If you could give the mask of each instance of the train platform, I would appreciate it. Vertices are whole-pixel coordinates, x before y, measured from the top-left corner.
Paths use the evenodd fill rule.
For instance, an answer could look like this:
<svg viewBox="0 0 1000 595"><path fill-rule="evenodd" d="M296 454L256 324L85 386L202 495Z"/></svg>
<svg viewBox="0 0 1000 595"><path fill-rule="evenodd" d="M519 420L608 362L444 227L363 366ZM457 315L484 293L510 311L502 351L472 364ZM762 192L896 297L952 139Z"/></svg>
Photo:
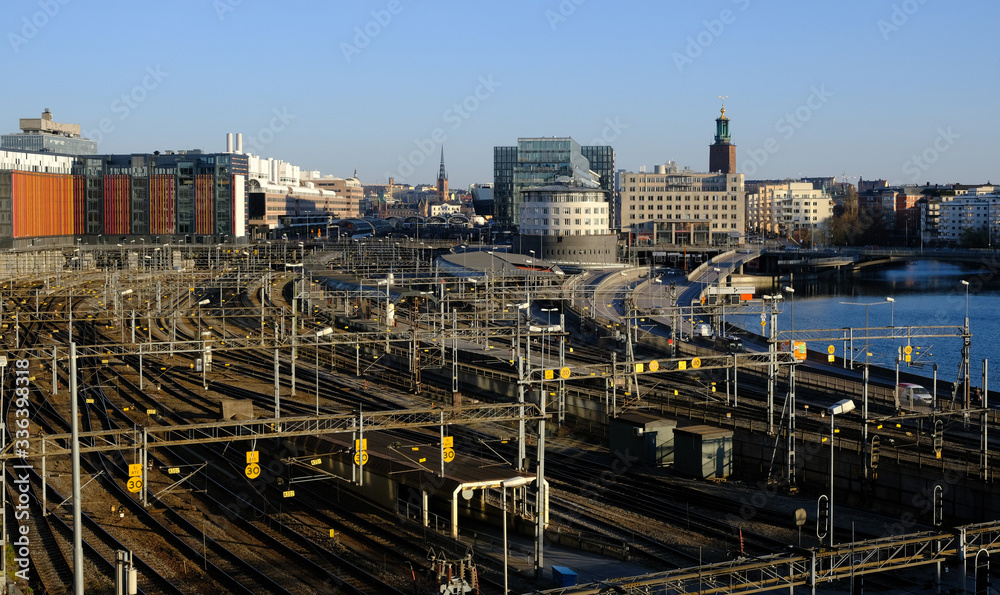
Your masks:
<svg viewBox="0 0 1000 595"><path fill-rule="evenodd" d="M302 437L295 441L295 451L302 454L292 459L302 470L300 481L308 481L310 476L321 474L351 482L353 491L425 526L447 531L454 539L459 537L462 518L499 524L496 513L500 509L502 482L509 480L521 485L507 489L510 506L521 517L535 517L534 483L536 476L479 456L477 450L490 450L513 440L498 437L493 445L486 441L474 445L466 438L458 439L428 431L382 432L359 431L353 434L336 434ZM447 428L447 419L442 415L442 427Z"/></svg>

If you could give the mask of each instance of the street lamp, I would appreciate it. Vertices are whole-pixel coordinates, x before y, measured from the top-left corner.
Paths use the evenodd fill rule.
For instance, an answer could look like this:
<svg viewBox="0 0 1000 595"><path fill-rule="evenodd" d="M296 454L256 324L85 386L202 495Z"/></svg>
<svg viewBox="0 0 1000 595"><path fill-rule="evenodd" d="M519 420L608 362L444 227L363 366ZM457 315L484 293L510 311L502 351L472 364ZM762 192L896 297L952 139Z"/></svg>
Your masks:
<svg viewBox="0 0 1000 595"><path fill-rule="evenodd" d="M834 544L834 521L833 502L834 480L834 416L838 414L845 414L855 409L855 403L850 399L844 399L836 403L827 409L827 412L830 416L830 471L829 512L828 517L829 527L830 547L832 548ZM866 419L864 423L868 423Z"/></svg>
<svg viewBox="0 0 1000 595"><path fill-rule="evenodd" d="M793 287L789 286L785 286L783 291L790 293L791 295L790 301L791 305L791 310L790 333L789 337L792 347L793 352L794 350L794 295L795 291Z"/></svg>
<svg viewBox="0 0 1000 595"><path fill-rule="evenodd" d="M319 394L319 348L320 346L319 339L325 336L327 336L333 333L333 327L326 327L316 332L316 336L317 340L315 352L315 361L314 363L315 367L316 381L315 383L316 415L320 415Z"/></svg>
<svg viewBox="0 0 1000 595"><path fill-rule="evenodd" d="M506 494L508 488L517 488L525 486L533 480L529 478L521 476L517 476L501 481L501 488L503 492L503 538L504 560L504 587L503 594L507 595L508 591L508 553L507 530L507 501Z"/></svg>
<svg viewBox="0 0 1000 595"><path fill-rule="evenodd" d="M968 329L969 323L969 289L970 283L966 280L960 280L961 284L965 286L966 292L966 306L965 323L966 329Z"/></svg>
<svg viewBox="0 0 1000 595"><path fill-rule="evenodd" d="M891 304L891 308L890 327L894 327L894 305L895 299L892 297L885 297L885 301Z"/></svg>
<svg viewBox="0 0 1000 595"><path fill-rule="evenodd" d="M558 308L541 308L540 311L547 313L547 326L546 331L550 333L552 332L551 323L551 312L558 311ZM544 349L547 345L548 340L548 336L543 333L543 341L542 362L542 366L545 367L545 353Z"/></svg>
<svg viewBox="0 0 1000 595"><path fill-rule="evenodd" d="M209 299L204 299L197 302L195 306L198 306L198 327L199 337L201 334L201 317L202 311L201 306L207 305L212 301Z"/></svg>
<svg viewBox="0 0 1000 595"><path fill-rule="evenodd" d="M873 305L880 305L889 303L894 310L893 299L887 298L885 301L881 302L862 303L852 302L839 302L840 304L847 305L865 306L865 355L866 353L865 365L868 366L869 348L869 307Z"/></svg>

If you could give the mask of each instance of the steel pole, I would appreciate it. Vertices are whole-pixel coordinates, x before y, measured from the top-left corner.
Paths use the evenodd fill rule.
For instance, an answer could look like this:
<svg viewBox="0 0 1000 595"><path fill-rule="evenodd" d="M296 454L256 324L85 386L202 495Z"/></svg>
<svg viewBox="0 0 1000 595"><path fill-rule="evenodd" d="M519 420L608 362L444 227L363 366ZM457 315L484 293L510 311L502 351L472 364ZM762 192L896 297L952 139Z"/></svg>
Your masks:
<svg viewBox="0 0 1000 595"><path fill-rule="evenodd" d="M835 415L831 412L830 419L830 472L829 511L828 515L829 523L829 545L832 549L834 545L834 508L833 504L834 486L834 423Z"/></svg>
<svg viewBox="0 0 1000 595"><path fill-rule="evenodd" d="M71 447L72 471L73 513L73 552L74 574L74 595L84 595L84 563L82 541L82 528L80 458L77 373L76 344L70 342L70 377L72 442Z"/></svg>

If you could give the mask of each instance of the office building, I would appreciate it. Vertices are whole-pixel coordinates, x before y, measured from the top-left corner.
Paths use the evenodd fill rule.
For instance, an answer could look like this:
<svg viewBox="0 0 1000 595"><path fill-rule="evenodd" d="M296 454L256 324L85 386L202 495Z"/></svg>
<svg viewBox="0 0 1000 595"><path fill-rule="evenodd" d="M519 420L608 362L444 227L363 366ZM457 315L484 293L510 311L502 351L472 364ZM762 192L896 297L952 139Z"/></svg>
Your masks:
<svg viewBox="0 0 1000 595"><path fill-rule="evenodd" d="M315 188L335 193L325 199L324 208L328 214L337 219L344 219L362 217L361 206L364 200L364 194L363 187L356 175L347 179L331 176L319 177L319 172L303 172L302 182L306 184L312 183Z"/></svg>
<svg viewBox="0 0 1000 595"><path fill-rule="evenodd" d="M97 153L97 142L81 137L81 126L77 124L58 123L54 121L50 110L46 107L40 118L23 118L19 120L21 133L3 134L0 138L0 148L15 151L26 151L61 154L66 155L92 155Z"/></svg>
<svg viewBox="0 0 1000 595"><path fill-rule="evenodd" d="M563 265L573 265L582 267L607 265L616 263L617 236L610 228L611 206L608 200L609 191L598 188L577 186L566 184L554 184L528 188L522 191L519 235L514 238L513 251Z"/></svg>
<svg viewBox="0 0 1000 595"><path fill-rule="evenodd" d="M520 208L523 191L529 188L547 186L558 182L576 186L598 188L608 191L609 205L614 187L614 149L608 146L582 146L570 137L543 137L539 138L519 138L517 146L499 146L494 148L494 219L499 227L507 230L519 226Z"/></svg>
<svg viewBox="0 0 1000 595"><path fill-rule="evenodd" d="M246 161L239 156L222 153L210 154L195 150L146 154L85 156L78 159L77 179L81 186L83 225L81 233L87 235L103 235L106 242L129 236L148 237L154 243L170 241L208 243L240 238L246 235L244 182L247 174Z"/></svg>
<svg viewBox="0 0 1000 595"><path fill-rule="evenodd" d="M84 242L117 243L130 239L157 243L178 242L211 243L221 241L236 241L246 235L244 180L246 176L246 156L223 154L205 154L200 151L121 155L56 156L45 153L0 151L0 247L18 247L30 245L72 243L75 236Z"/></svg>
<svg viewBox="0 0 1000 595"><path fill-rule="evenodd" d="M726 246L740 241L746 226L743 175L736 173L697 173L688 168L682 170L672 161L662 165L657 165L653 172L619 172L622 230L628 230L639 243L711 246Z"/></svg>

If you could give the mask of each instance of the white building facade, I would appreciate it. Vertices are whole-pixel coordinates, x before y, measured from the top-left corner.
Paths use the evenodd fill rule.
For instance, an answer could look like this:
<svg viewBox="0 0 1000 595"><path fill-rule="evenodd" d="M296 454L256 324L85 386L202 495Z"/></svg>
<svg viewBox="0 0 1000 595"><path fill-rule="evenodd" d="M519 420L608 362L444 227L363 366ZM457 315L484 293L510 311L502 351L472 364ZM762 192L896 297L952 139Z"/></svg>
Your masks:
<svg viewBox="0 0 1000 595"><path fill-rule="evenodd" d="M950 242L959 242L963 232L987 229L991 240L998 235L1000 228L1000 194L988 194L986 195L960 195L949 201L938 203L938 214L937 239Z"/></svg>
<svg viewBox="0 0 1000 595"><path fill-rule="evenodd" d="M655 166L654 172L618 172L622 230L633 232L640 243L726 246L743 235L746 227L746 206L742 174L698 173L686 168L680 171L674 162Z"/></svg>
<svg viewBox="0 0 1000 595"><path fill-rule="evenodd" d="M617 235L610 229L611 214L607 191L597 188L556 184L523 190L519 207L520 234L515 244L514 251L523 254L532 254L550 262L583 267L611 265L616 262Z"/></svg>

